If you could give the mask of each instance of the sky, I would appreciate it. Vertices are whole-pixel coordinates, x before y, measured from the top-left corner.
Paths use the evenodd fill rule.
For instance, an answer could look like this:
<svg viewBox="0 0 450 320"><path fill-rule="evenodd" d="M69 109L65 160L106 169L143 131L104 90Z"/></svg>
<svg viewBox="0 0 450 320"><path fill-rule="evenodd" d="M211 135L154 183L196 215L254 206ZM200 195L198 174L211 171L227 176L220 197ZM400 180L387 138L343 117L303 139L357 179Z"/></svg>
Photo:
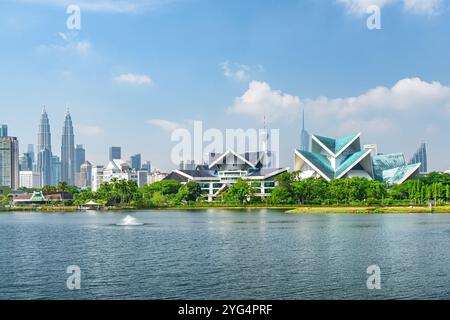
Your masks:
<svg viewBox="0 0 450 320"><path fill-rule="evenodd" d="M18 136L23 153L29 143L36 144L39 118L44 104L49 115L52 132L53 153L60 154L61 136L65 111L69 107L75 127L75 144L85 144L88 160L95 164L106 164L109 146L122 146L123 159L139 152L157 168L167 171L176 167L169 156L176 143L171 140L171 132L177 128L192 128L193 121L203 121L203 128L232 129L262 128L265 114L268 129L280 129L280 165L292 167L294 151L300 144L301 110L305 109L307 130L311 133L335 137L361 132L363 143L378 143L379 153L404 152L408 159L424 140L428 143L430 170L450 169L450 1L444 0L209 0L72 0L2 0L0 4L0 85L0 123L8 123L10 135ZM71 15L65 11L71 3L81 8L81 29L68 29L67 22ZM380 6L381 29L370 30L366 24L372 13L365 12L370 5Z"/></svg>

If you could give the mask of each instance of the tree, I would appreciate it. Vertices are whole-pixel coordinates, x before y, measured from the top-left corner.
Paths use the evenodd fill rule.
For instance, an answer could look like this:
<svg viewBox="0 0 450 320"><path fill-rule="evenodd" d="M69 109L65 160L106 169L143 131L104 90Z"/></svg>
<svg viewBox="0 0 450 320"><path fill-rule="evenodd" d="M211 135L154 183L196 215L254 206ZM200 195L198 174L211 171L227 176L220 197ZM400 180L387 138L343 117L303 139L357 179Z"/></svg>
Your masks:
<svg viewBox="0 0 450 320"><path fill-rule="evenodd" d="M201 187L197 182L191 181L184 185L180 188L177 194L177 197L179 201L183 201L192 202L197 201L201 194Z"/></svg>
<svg viewBox="0 0 450 320"><path fill-rule="evenodd" d="M57 191L63 193L67 193L69 189L69 187L67 183L68 182L63 181L59 181L57 189Z"/></svg>
<svg viewBox="0 0 450 320"><path fill-rule="evenodd" d="M238 203L242 205L250 201L254 193L254 191L248 181L242 179L238 179L238 181L234 184L225 192L224 196L225 202L233 204Z"/></svg>

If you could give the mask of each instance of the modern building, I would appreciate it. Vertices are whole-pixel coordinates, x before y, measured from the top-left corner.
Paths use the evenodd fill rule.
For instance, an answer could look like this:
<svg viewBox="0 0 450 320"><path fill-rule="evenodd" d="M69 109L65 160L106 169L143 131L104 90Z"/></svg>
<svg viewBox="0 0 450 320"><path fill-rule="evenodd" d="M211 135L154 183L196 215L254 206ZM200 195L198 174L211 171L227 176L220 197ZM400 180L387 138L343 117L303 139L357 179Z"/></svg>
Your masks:
<svg viewBox="0 0 450 320"><path fill-rule="evenodd" d="M74 180L74 184L79 187L82 187L81 182L81 167L86 161L86 152L83 145L76 145L75 152L75 159Z"/></svg>
<svg viewBox="0 0 450 320"><path fill-rule="evenodd" d="M428 172L427 149L426 142L425 144L424 141L419 148L414 154L408 163L409 165L421 163L420 169L420 173L423 174L429 173Z"/></svg>
<svg viewBox="0 0 450 320"><path fill-rule="evenodd" d="M98 190L103 182L103 178L104 166L98 165L92 167L91 184L91 188L94 192Z"/></svg>
<svg viewBox="0 0 450 320"><path fill-rule="evenodd" d="M40 175L41 183L40 181L40 186L51 185L52 183L51 170L52 158L51 135L49 119L44 106L41 116L38 132L37 155L37 171Z"/></svg>
<svg viewBox="0 0 450 320"><path fill-rule="evenodd" d="M363 148L365 149L363 150L371 150L371 156L374 157L378 155L378 145L376 144L365 144Z"/></svg>
<svg viewBox="0 0 450 320"><path fill-rule="evenodd" d="M35 158L34 145L32 144L28 144L27 148L27 152L30 156L32 160L33 164L34 164L36 160Z"/></svg>
<svg viewBox="0 0 450 320"><path fill-rule="evenodd" d="M148 177L149 175L147 171L145 170L141 170L137 171L137 183L138 187L142 187L148 184Z"/></svg>
<svg viewBox="0 0 450 320"><path fill-rule="evenodd" d="M311 137L307 130L306 132L305 125L305 115L304 110L303 108L302 115L302 127L300 137L300 150L305 151L309 151L310 149L310 143Z"/></svg>
<svg viewBox="0 0 450 320"><path fill-rule="evenodd" d="M0 126L0 137L7 137L8 135L8 126L4 124L3 124L1 125Z"/></svg>
<svg viewBox="0 0 450 320"><path fill-rule="evenodd" d="M136 154L132 156L131 156L130 160L131 168L137 171L137 170L141 170L142 166L141 158L141 154Z"/></svg>
<svg viewBox="0 0 450 320"><path fill-rule="evenodd" d="M111 182L114 178L120 180L131 180L138 181L138 176L136 172L132 170L126 161L119 159L115 159L110 161L103 171L103 182Z"/></svg>
<svg viewBox="0 0 450 320"><path fill-rule="evenodd" d="M85 161L80 167L80 172L79 187L84 188L91 188L92 182L92 165L89 161Z"/></svg>
<svg viewBox="0 0 450 320"><path fill-rule="evenodd" d="M16 137L7 137L0 137L0 187L8 187L14 190L19 189L19 143Z"/></svg>
<svg viewBox="0 0 450 320"><path fill-rule="evenodd" d="M121 152L121 147L110 147L109 150L109 161L111 161L117 159L122 159Z"/></svg>
<svg viewBox="0 0 450 320"><path fill-rule="evenodd" d="M365 149L361 149L360 133L337 139L329 138L316 135L312 135L311 151L295 150L294 170L300 172L299 176L302 179L312 177L321 177L328 181L335 179L358 177L362 177L373 180L373 179L391 184L400 184L407 180L418 176L420 164L411 165L407 165L403 154L381 155L371 156L374 152L373 148Z"/></svg>
<svg viewBox="0 0 450 320"><path fill-rule="evenodd" d="M69 110L67 110L63 127L62 134L61 157L61 180L65 182L70 185L74 185L75 183L74 179L75 169L75 159L74 138L74 134L72 121L71 116Z"/></svg>
<svg viewBox="0 0 450 320"><path fill-rule="evenodd" d="M55 155L52 156L51 169L51 185L56 186L58 185L60 181L64 181L62 179L62 165L61 161L59 157Z"/></svg>
<svg viewBox="0 0 450 320"><path fill-rule="evenodd" d="M288 168L266 168L265 162L270 158L269 152L248 152L243 154L239 154L231 150L224 153L211 153L209 159L209 164L203 166L199 166L194 170L176 170L169 174L165 179L178 181L183 184L192 181L198 182L201 186L204 197L210 201L222 196L222 193L229 188L240 179L244 179L249 181L255 189L255 195L263 198L269 196L275 185L275 178L279 175L288 171Z"/></svg>
<svg viewBox="0 0 450 320"><path fill-rule="evenodd" d="M151 174L152 170L152 165L150 161L146 161L142 166L142 169L148 172L149 176Z"/></svg>
<svg viewBox="0 0 450 320"><path fill-rule="evenodd" d="M39 173L31 171L20 171L19 175L20 177L19 187L22 188L26 188L31 189L40 187L40 178Z"/></svg>
<svg viewBox="0 0 450 320"><path fill-rule="evenodd" d="M20 157L19 161L20 171L33 171L33 163L32 154L27 152L28 153L25 153L21 156Z"/></svg>
<svg viewBox="0 0 450 320"><path fill-rule="evenodd" d="M170 174L168 173L162 172L160 171L156 170L149 174L148 177L148 184L150 184L158 182L163 180Z"/></svg>

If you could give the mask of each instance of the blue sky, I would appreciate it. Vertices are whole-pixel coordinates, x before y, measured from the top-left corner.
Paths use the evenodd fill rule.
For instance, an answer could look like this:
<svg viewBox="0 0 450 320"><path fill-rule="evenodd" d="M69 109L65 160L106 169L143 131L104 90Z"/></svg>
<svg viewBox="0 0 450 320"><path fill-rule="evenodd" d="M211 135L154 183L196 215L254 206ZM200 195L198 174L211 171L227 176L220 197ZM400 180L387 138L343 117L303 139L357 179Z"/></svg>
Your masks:
<svg viewBox="0 0 450 320"><path fill-rule="evenodd" d="M308 131L334 137L361 131L363 142L378 143L380 152L403 152L410 156L423 140L428 141L431 169L449 169L450 75L449 55L450 5L446 0L299 0L295 1L255 0L160 0L112 1L5 0L0 3L0 40L2 44L0 55L0 122L9 124L11 134L19 137L22 149L29 143L36 143L38 122L43 104L47 107L52 128L54 154L59 154L65 109L69 106L76 129L76 143L85 144L89 160L98 165L106 162L108 145L120 145L126 158L135 153L141 153L157 167L167 171L175 166L170 162L170 151L174 144L170 139L170 129L189 126L193 120L203 120L205 128L261 128L262 113L267 113L270 128L280 128L282 165L292 166L293 150L299 143L300 109L306 109ZM66 30L67 4L80 4L82 29L78 32ZM365 26L368 15L363 8L375 3L381 7L382 30L370 30Z"/></svg>

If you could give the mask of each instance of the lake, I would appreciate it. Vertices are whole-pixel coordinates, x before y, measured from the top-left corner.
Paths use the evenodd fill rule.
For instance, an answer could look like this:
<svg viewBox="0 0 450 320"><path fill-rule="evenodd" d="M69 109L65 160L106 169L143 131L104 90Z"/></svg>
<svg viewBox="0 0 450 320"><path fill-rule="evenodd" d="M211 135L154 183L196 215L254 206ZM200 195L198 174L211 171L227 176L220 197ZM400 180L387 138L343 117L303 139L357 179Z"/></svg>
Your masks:
<svg viewBox="0 0 450 320"><path fill-rule="evenodd" d="M450 299L450 215L413 214L395 215L332 214L316 215L287 214L281 211L269 210L229 211L215 209L198 211L144 211L104 213L0 213L0 299ZM381 271L381 290L368 290L366 283L368 278L367 267L377 264ZM81 290L68 290L66 282L69 275L65 270L72 265L79 266L81 273ZM131 220L144 225L128 225ZM127 215L131 215L138 220L128 218L124 220Z"/></svg>

